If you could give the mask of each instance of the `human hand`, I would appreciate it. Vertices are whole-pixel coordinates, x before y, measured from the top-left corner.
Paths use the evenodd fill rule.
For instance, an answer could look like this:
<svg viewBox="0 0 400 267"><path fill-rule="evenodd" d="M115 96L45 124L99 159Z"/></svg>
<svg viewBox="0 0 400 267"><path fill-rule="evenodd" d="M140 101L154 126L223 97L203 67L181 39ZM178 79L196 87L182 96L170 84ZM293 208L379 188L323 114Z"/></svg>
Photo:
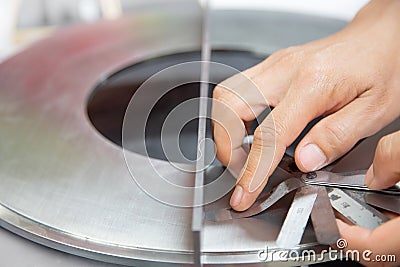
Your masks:
<svg viewBox="0 0 400 267"><path fill-rule="evenodd" d="M372 231L355 225L351 226L339 220L338 225L342 238L346 239L348 246L344 249L349 250L357 250L361 252L359 255L368 250L371 251L371 255L368 255L368 258L360 257L361 262L368 266L398 266L398 262L400 258L400 216L385 223ZM367 185L372 189L383 189L391 186L400 181L400 130L381 139L377 147L373 163L367 173L366 178ZM389 255L395 255L397 262L388 261ZM387 261L382 261L384 256Z"/></svg>
<svg viewBox="0 0 400 267"><path fill-rule="evenodd" d="M400 97L400 1L392 0L375 0L366 5L345 29L329 37L300 46L292 47L277 52L259 64L243 72L259 87L259 94L247 89L248 83L240 82L237 76L230 77L214 90L214 101L224 105L213 105L212 116L219 123L214 123L214 136L219 160L231 170L238 175L238 182L230 202L232 207L239 211L245 210L252 205L281 159L287 146L291 144L311 120L322 115L326 117L315 125L299 143L295 152L296 163L301 170L307 172L324 167L345 153L361 139L373 134L395 119L400 113L400 106L397 101ZM255 131L253 144L247 158L240 146L245 135L244 124L251 121L269 105L275 107Z"/></svg>

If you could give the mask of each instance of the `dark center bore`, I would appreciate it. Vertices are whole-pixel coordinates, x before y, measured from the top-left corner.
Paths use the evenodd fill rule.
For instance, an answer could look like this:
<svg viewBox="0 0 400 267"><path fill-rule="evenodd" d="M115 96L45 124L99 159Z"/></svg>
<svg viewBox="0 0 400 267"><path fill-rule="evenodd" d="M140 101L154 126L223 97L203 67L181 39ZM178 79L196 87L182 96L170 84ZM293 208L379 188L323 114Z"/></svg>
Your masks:
<svg viewBox="0 0 400 267"><path fill-rule="evenodd" d="M121 146L122 142L122 127L125 112L132 97L143 82L156 73L168 67L181 63L201 60L200 52L185 52L156 58L141 62L119 71L109 77L95 88L94 92L89 99L87 109L88 115L95 128L103 135L117 145ZM145 129L145 143L147 154L151 157L159 159L166 160L166 156L161 145L161 129L165 120L168 115L176 106L185 101L194 98L199 97L199 83L195 82L176 87L160 98L151 111ZM239 70L244 70L260 62L264 57L257 56L249 52L237 51L227 51L213 51L211 61L225 64ZM196 160L197 138L197 119L193 119L184 125L179 135L179 148L182 153L188 160ZM146 155L146 151L143 151L134 143L142 141L132 137L133 140L124 140L124 144L128 141L129 145L127 149L140 154ZM211 138L211 125L208 119L207 132L207 136ZM222 75L217 79L221 81L227 78ZM210 97L214 86L210 86ZM172 158L169 156L169 160L176 161ZM199 107L193 106L194 110ZM170 80L175 77L169 77Z"/></svg>

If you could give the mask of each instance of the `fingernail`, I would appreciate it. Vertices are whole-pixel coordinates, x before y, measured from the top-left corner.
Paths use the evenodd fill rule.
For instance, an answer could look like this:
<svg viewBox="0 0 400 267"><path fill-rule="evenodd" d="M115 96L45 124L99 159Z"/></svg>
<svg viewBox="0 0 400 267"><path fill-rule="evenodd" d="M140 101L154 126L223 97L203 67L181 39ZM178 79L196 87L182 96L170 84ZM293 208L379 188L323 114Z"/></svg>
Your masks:
<svg viewBox="0 0 400 267"><path fill-rule="evenodd" d="M243 196L243 189L241 185L236 185L236 187L232 195L230 200L230 204L232 207L237 206L239 205Z"/></svg>
<svg viewBox="0 0 400 267"><path fill-rule="evenodd" d="M314 171L322 167L326 164L327 160L326 156L318 146L314 144L308 144L301 148L299 153L300 161L302 165L306 170L310 171Z"/></svg>

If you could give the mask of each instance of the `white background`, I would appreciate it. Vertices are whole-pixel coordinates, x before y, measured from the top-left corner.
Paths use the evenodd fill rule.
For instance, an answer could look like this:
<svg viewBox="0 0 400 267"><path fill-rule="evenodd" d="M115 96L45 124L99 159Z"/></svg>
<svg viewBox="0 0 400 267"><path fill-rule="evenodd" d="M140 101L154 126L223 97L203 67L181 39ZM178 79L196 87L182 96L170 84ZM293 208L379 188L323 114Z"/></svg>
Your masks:
<svg viewBox="0 0 400 267"><path fill-rule="evenodd" d="M350 20L363 5L369 1L365 0L282 0L210 0L210 4L211 8L220 9L265 9L281 11L287 11L299 13L304 13ZM0 0L0 60L14 52L15 48L12 37L13 37L13 31L16 24L17 4L20 0ZM52 0L55 1L70 1L68 0ZM79 0L83 2L87 0ZM135 2L139 0L131 0Z"/></svg>

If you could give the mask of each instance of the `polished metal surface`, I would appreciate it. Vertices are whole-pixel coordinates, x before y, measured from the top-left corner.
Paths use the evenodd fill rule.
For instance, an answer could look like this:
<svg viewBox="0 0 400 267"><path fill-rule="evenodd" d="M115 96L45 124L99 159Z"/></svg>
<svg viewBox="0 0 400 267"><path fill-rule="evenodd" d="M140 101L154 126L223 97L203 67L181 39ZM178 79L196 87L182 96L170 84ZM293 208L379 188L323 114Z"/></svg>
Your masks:
<svg viewBox="0 0 400 267"><path fill-rule="evenodd" d="M328 188L328 194L331 201L332 207L346 218L352 223L368 229L373 230L374 229L388 220L386 216L380 213L380 212L369 206L363 201L358 201L357 196L353 195L358 193L348 190L346 192L340 189L336 188Z"/></svg>
<svg viewBox="0 0 400 267"><path fill-rule="evenodd" d="M318 194L318 188L311 186L306 185L297 190L295 196L284 221L276 241L277 245L281 248L289 249L294 248L299 245L305 229L313 208L314 204Z"/></svg>
<svg viewBox="0 0 400 267"><path fill-rule="evenodd" d="M365 194L365 201L369 204L373 206L399 214L400 214L400 199L398 196L394 196L386 195L375 193L369 193Z"/></svg>
<svg viewBox="0 0 400 267"><path fill-rule="evenodd" d="M336 221L335 216L325 187L318 187L318 195L311 213L311 218L317 241L321 244L326 244L330 245L334 244L338 241L340 237L340 233Z"/></svg>
<svg viewBox="0 0 400 267"><path fill-rule="evenodd" d="M161 56L199 50L201 42L201 10L197 2L184 0L142 7L140 11L120 20L70 28L36 44L0 65L0 147L0 225L36 242L64 251L109 262L138 266L193 264L193 246L191 228L191 208L179 208L163 204L144 193L133 180L127 168L122 149L98 132L89 119L87 104L93 96L93 90L101 85L108 77L130 65ZM346 24L341 21L305 15L251 10L241 11L219 10L210 12L212 49L256 52L262 57L282 48L307 42L334 33ZM266 262L260 262L258 252L266 247L276 249L275 241L286 213L289 199L283 199L282 203L269 211L252 218L220 223L205 222L202 245L203 262L210 265L239 263L265 266ZM151 163L163 174L191 185L194 181L192 174L180 171L164 160L152 158ZM157 174L141 167L149 160L139 152L125 152L137 161L137 174L146 177ZM312 230L307 227L300 249L311 248L318 250ZM224 207L228 206L227 196L205 208ZM287 266L294 263L276 260L268 265ZM192 196L181 195L182 201L192 202ZM271 187L279 182L279 177L271 177Z"/></svg>
<svg viewBox="0 0 400 267"><path fill-rule="evenodd" d="M206 140L207 125L206 121L208 108L207 107L209 103L208 98L210 82L210 71L211 49L210 36L209 13L209 2L206 0L202 7L202 29L201 62L200 85L200 93L198 113L198 123L196 168L195 179L195 188L193 196L192 227L193 236L194 266L199 267L203 266L201 254L201 249L202 235L204 216L204 193L205 173L205 168L206 164L205 160L206 148L205 138Z"/></svg>

